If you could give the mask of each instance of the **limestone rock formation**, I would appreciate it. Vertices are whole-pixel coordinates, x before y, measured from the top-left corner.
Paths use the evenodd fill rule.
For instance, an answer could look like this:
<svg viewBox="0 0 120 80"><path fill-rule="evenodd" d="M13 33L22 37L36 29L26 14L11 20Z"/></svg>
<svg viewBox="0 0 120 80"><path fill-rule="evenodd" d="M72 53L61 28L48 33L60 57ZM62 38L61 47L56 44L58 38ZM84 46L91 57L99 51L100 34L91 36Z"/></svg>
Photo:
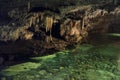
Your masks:
<svg viewBox="0 0 120 80"><path fill-rule="evenodd" d="M24 39L32 39L33 35L34 37L35 32L38 32L38 34L41 30L42 29L40 28L45 29L49 28L45 25L51 25L51 28L48 30L51 30L52 32L47 31L47 34L43 29L42 32L48 35L52 34L50 35L53 37L52 35L56 35L55 34L54 30L52 31L53 27L58 27L58 28L60 31L58 32L57 33L65 40L69 42L80 42L82 39L87 37L89 31L93 30L93 33L99 32L101 33L109 31L109 26L118 20L120 18L118 18L120 13L119 12L119 8L118 6L115 10L108 13L108 11L104 9L101 9L95 8L91 6L85 6L79 7L78 6L74 9L67 10L66 8L66 13L64 13L65 14L63 17L63 14L58 14L56 16L56 13L49 11L44 11L42 12L40 11L36 13L37 12L32 12L23 16L22 18L18 18L19 14L13 15L16 13L16 9L9 12L9 14L11 17L15 17L19 19L14 21L8 25L0 27L1 29L0 40L3 41L11 40ZM46 23L45 18L46 20L47 16L51 16L52 19L53 17L53 22L50 24ZM26 30L30 28L33 30ZM60 24L58 25L56 26L56 24ZM62 13L64 12L60 12Z"/></svg>
<svg viewBox="0 0 120 80"><path fill-rule="evenodd" d="M79 31L81 31L80 27L81 29L80 24L80 20L77 21L69 19L66 19L63 23L62 25L61 23L61 25L60 29L61 27L60 32L61 36L67 41L73 42L71 41L76 42L78 42L83 38L80 36L81 32Z"/></svg>
<svg viewBox="0 0 120 80"><path fill-rule="evenodd" d="M48 3L46 5L42 4L37 8L33 8L28 12L25 11L26 8L19 7L13 8L7 11L6 11L8 16L10 19L9 24L5 23L5 24L0 26L0 42L4 45L0 45L0 53L1 55L6 53L7 54L13 55L16 53L22 53L26 55L30 54L40 55L44 55L48 51L49 53L53 51L66 49L65 48L69 45L73 45L71 44L78 43L87 42L87 38L92 35L95 34L103 34L109 32L115 32L120 33L120 26L119 28L120 22L120 7L113 6L113 10L112 10L105 6L109 4L101 5L93 5L95 4L87 5L81 5L74 3L76 4L69 3L68 5L67 3L62 0L59 5L57 4L56 3L57 7L53 9L53 4L51 1L50 5L47 5ZM1 62L0 62L2 65L2 58L0 58ZM11 41L14 43L9 43L9 41ZM63 3L64 2L64 6L62 3ZM3 44L4 41L5 44ZM6 50L7 47L7 52Z"/></svg>
<svg viewBox="0 0 120 80"><path fill-rule="evenodd" d="M29 6L30 11L27 8L27 0L11 0L11 2L8 0L1 0L0 3L0 65L2 64L7 60L3 58L7 56L8 60L10 59L18 58L18 56L22 57L31 56L36 55L34 56L42 55L46 55L46 53L53 53L53 51L63 50L67 47L71 45L74 45L74 43L79 43L86 42L88 41L88 37L95 34L102 34L110 32L113 32L120 33L120 6L119 8L120 1L116 0L46 0L48 1L42 0L30 0L31 2L31 6Z"/></svg>

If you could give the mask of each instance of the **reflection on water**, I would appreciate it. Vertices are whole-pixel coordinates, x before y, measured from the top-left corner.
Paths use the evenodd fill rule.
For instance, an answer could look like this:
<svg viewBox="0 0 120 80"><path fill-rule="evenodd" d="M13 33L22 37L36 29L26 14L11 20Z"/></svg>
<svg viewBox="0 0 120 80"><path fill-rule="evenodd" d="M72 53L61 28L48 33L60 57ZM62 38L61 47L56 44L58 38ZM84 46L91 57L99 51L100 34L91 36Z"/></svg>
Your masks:
<svg viewBox="0 0 120 80"><path fill-rule="evenodd" d="M2 76L1 76L2 78L0 79L5 79L10 80L11 79L18 80L120 80L120 70L119 72L120 66L119 60L120 58L120 37L117 33L117 35L110 34L108 35L97 35L91 36L88 42L90 43L88 44L77 45L77 46L75 49L71 50L67 50L55 53L55 54L42 57L36 57L30 58L29 62L27 62L7 67L9 68L4 69L0 72Z"/></svg>
<svg viewBox="0 0 120 80"><path fill-rule="evenodd" d="M106 45L114 43L120 42L120 34L115 33L117 34L114 33L110 33L108 34L103 35L99 35L95 34L97 35L93 35L89 38L88 42L91 44L99 46L102 45Z"/></svg>
<svg viewBox="0 0 120 80"><path fill-rule="evenodd" d="M105 53L108 53L112 54L113 53L112 57L113 56L116 55L118 64L118 68L120 71L120 34L118 33L107 33L109 34L101 35L95 35L91 36L90 41L88 41L89 43L99 47L101 46L104 48L103 50L107 52ZM108 47L109 46L108 50L104 50L106 48ZM113 49L115 49L112 53L111 50ZM116 53L116 51L117 51L117 52Z"/></svg>

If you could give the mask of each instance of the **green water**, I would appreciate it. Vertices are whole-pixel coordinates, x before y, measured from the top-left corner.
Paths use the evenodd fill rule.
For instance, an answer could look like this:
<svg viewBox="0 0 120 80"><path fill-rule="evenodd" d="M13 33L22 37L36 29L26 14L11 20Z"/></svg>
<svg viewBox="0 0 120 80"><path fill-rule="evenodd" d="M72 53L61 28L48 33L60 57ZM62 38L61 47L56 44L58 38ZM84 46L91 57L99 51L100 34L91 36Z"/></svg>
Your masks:
<svg viewBox="0 0 120 80"><path fill-rule="evenodd" d="M4 69L0 72L2 76L1 75L1 80L120 80L120 37L117 33L117 35L109 34L109 35L102 37L94 37L92 41L90 41L90 44L88 44L76 45L76 48L72 50L66 50L59 52L56 53L52 55L41 57L36 57L30 58L29 62L27 62L7 67L9 68Z"/></svg>

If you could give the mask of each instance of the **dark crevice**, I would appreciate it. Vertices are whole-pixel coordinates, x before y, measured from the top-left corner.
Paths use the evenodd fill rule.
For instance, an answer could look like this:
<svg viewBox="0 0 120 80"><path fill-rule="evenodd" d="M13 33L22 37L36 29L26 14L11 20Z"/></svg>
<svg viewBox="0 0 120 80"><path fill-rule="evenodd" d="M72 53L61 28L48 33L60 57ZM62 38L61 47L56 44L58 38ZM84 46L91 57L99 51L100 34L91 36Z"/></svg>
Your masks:
<svg viewBox="0 0 120 80"><path fill-rule="evenodd" d="M53 25L52 30L52 36L59 39L63 39L62 38L60 35L60 23L57 23Z"/></svg>

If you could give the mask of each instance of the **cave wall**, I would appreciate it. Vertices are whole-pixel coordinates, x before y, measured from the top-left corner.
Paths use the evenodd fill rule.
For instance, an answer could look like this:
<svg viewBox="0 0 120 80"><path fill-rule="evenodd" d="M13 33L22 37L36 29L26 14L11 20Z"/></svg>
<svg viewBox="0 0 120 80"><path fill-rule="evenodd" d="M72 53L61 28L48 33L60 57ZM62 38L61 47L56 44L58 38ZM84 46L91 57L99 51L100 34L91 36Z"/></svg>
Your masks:
<svg viewBox="0 0 120 80"><path fill-rule="evenodd" d="M14 43L9 44L15 44L15 45L11 48L16 50L11 51L11 49L8 45L2 46L0 46L1 48L2 53L6 52L3 48L9 48L7 52L8 53L17 53L17 55L20 50L21 54L23 52L27 52L26 50L28 50L28 55L29 53L31 56L30 52L33 54L38 54L45 53L45 51L54 50L61 50L65 49L66 46L69 45L76 43L87 41L87 37L90 35L99 34L104 34L110 32L115 32L120 33L120 7L114 6L113 5L113 0L74 0L76 1L70 0L65 0L67 1L61 0L48 0L47 2L44 0L35 0L32 2L32 6L41 8L41 6L45 8L47 10L42 11L25 13L27 12L27 1L25 0L15 0L17 1L12 0L11 2L7 0L1 0L0 7L1 12L0 15L4 17L9 17L14 19L16 19L8 24L5 24L0 26L0 42L7 44L10 40ZM20 41L24 40L18 44L17 45L22 45L17 47L22 49L16 49L16 45L14 42ZM52 33L51 31L52 41L50 38L50 28L49 28L47 32L46 27L50 27L51 27ZM57 9L61 12L59 13L55 13L57 12L53 11ZM24 9L25 7L25 12L22 12ZM15 15L16 12L20 14ZM52 26L48 26L49 24L51 25L52 23ZM92 4L93 5L88 5L88 4ZM47 16L48 17L50 18L48 20ZM24 46L26 47L24 49L23 45ZM56 8L52 7L56 6ZM18 17L22 15L20 18ZM15 13L12 12L16 11L15 12ZM106 3L111 3L109 4ZM78 4L83 4L81 5ZM110 8L112 7L113 9Z"/></svg>
<svg viewBox="0 0 120 80"><path fill-rule="evenodd" d="M115 5L120 3L120 1L116 0L46 0L48 1L44 0L30 0L31 4L31 7L48 7L52 9L56 9L57 8L70 6L81 5L86 5L97 4L102 5L110 3L108 4L114 4L115 2ZM13 9L15 8L19 8L22 7L20 8L26 7L27 9L27 2L29 1L25 0L10 0L12 1L6 0L0 0L0 15L4 17L6 17L8 12Z"/></svg>
<svg viewBox="0 0 120 80"><path fill-rule="evenodd" d="M31 1L33 8L36 7L41 8L39 9L43 8L46 10L35 12L34 11L34 10L27 13L27 1L21 0L16 1L12 0L10 3L8 0L3 0L5 1L1 1L0 5L3 12L1 12L1 15L5 16L6 15L10 17L11 18L15 19L15 21L10 21L9 25L2 25L2 27L0 27L0 40L3 41L13 40L22 39L31 39L35 37L33 36L37 36L38 38L43 35L50 37L48 36L52 35L52 37L60 38L68 42L80 42L86 38L87 37L89 33L94 33L94 34L110 32L119 32L119 20L120 8L115 6L113 6L113 9L114 10L108 11L110 10L108 6L112 4L112 5L115 5L114 4L113 0L100 0L102 1L97 0L93 3L93 1L89 0L88 1L80 0L74 0L76 1L70 0L65 0L67 1L59 0L48 0L47 2L43 0L31 0ZM50 22L52 23L48 23L48 25L50 24L51 29L50 28L47 32L46 29L46 22ZM49 20L47 21L46 18L47 17L51 17L50 21ZM61 12L59 13L55 12L56 9L57 9ZM95 5L87 5L89 4L93 4ZM84 25L84 28L82 28L82 25ZM52 7L56 6L56 8L54 8ZM83 16L85 17L83 21ZM51 34L50 31L51 30L52 30ZM100 4L95 4L97 3L99 3ZM25 4L20 4L23 3ZM79 5L80 4L81 4L83 5ZM37 16L40 15L42 16ZM49 6L48 4L49 2ZM41 17L41 21L40 19ZM84 20L84 24L83 22ZM57 36L56 34L57 32Z"/></svg>

